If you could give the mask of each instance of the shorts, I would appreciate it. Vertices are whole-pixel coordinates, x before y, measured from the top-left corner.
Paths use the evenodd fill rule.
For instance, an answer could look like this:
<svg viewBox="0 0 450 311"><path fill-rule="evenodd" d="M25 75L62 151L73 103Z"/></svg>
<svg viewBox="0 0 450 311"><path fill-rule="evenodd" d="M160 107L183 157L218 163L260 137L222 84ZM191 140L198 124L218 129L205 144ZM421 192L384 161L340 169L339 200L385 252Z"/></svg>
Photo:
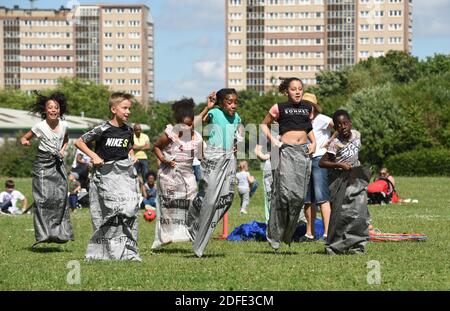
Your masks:
<svg viewBox="0 0 450 311"><path fill-rule="evenodd" d="M305 198L305 203L311 203L320 204L326 202L330 200L330 192L328 182L328 169L319 167L319 162L322 156L317 156L312 159L312 169L311 176L306 197Z"/></svg>

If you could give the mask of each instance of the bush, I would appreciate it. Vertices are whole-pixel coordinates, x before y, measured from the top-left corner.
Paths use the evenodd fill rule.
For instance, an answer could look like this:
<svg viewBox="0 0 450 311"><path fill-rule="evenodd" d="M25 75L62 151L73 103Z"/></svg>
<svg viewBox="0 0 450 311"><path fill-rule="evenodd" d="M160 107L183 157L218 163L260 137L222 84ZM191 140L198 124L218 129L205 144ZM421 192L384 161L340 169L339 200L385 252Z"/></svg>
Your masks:
<svg viewBox="0 0 450 311"><path fill-rule="evenodd" d="M0 163L0 175L10 177L30 177L32 170L32 166L37 150L37 146L38 144L37 140L31 140L31 146L27 147L22 146L19 139L15 140L11 140L5 139L5 143L0 147L0 158L2 159ZM22 137L23 133L19 133L18 137Z"/></svg>
<svg viewBox="0 0 450 311"><path fill-rule="evenodd" d="M450 150L441 148L437 149L419 149L412 151L402 153L392 156L386 161L385 166L388 167L393 175L408 176L450 176Z"/></svg>

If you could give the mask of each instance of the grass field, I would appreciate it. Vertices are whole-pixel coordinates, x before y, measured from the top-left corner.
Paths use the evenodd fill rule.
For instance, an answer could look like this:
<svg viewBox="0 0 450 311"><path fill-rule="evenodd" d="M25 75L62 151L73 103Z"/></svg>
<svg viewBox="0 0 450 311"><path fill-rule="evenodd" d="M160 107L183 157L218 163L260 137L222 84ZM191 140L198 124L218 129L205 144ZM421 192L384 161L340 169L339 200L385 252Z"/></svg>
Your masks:
<svg viewBox="0 0 450 311"><path fill-rule="evenodd" d="M370 207L373 225L385 232L404 233L424 233L428 235L427 242L397 242L369 243L366 255L327 256L323 253L324 247L322 242L306 243L293 243L290 247L283 245L279 253L273 253L266 242L229 242L216 239L211 240L202 258L195 258L189 243L172 244L157 252L152 252L150 248L153 241L155 223L145 222L139 215L139 245L142 262L84 262L85 249L92 233L88 209L79 210L71 216L76 241L63 245L42 245L33 251L30 247L34 242L32 215L10 216L0 215L0 290L170 290L174 291L197 290L291 290L295 291L308 290L450 290L449 230L450 212L450 178L405 178L397 177L398 190L401 197L418 199L420 204L410 204ZM239 225L253 220L264 221L262 187L251 201L248 215L240 216L236 197L230 212L230 230ZM381 285L368 285L368 275L374 271L367 266L370 261L378 261L381 274ZM73 260L80 263L80 284L71 285L66 281L73 268ZM22 191L31 199L31 179L16 179L16 188ZM215 231L216 238L221 232L221 225ZM4 184L5 178L0 178L0 185ZM261 183L261 176L257 175Z"/></svg>

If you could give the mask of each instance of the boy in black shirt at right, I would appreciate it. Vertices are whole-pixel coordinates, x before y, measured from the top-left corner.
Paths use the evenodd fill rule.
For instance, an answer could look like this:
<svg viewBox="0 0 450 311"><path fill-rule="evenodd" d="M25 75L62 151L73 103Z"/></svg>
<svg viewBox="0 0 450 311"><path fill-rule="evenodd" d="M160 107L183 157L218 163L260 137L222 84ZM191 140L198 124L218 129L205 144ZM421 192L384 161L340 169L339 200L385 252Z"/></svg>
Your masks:
<svg viewBox="0 0 450 311"><path fill-rule="evenodd" d="M137 242L137 215L142 197L139 190L139 184L134 166L135 159L133 149L133 130L127 123L130 113L132 95L118 92L111 95L109 105L113 118L86 133L76 141L75 145L92 159L94 170L90 185L90 210L94 229L94 233L88 245L85 259L114 260L141 260L138 253ZM91 142L95 142L95 152L90 150L87 145Z"/></svg>

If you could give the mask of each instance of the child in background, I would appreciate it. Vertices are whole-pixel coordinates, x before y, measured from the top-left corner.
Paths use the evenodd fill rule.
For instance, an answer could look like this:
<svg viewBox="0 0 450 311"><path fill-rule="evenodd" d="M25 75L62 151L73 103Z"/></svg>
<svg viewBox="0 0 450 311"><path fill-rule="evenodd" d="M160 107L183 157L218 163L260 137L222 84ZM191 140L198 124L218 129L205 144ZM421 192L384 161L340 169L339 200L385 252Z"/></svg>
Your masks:
<svg viewBox="0 0 450 311"><path fill-rule="evenodd" d="M240 208L240 214L246 214L248 213L247 209L250 201L250 190L252 186L255 181L253 175L252 177L248 171L248 161L240 161L239 166L240 171L236 175L238 190L240 197L241 201Z"/></svg>
<svg viewBox="0 0 450 311"><path fill-rule="evenodd" d="M23 213L27 210L28 205L28 201L26 197L19 191L14 189L15 185L13 180L10 179L5 182L5 191L0 193L0 202L1 212L7 214L19 215ZM19 209L16 205L18 201L22 201L22 209Z"/></svg>
<svg viewBox="0 0 450 311"><path fill-rule="evenodd" d="M67 175L63 160L66 147L68 143L67 122L62 120L62 118L67 109L66 99L63 93L56 92L47 97L37 93L37 100L30 111L40 113L43 120L37 124L20 139L23 146L30 146L30 139L37 137L39 144L37 153L33 164L32 175L32 190L34 202L34 227L36 242L33 246L42 243L66 243L70 240L74 240L70 217L70 209L67 203L68 191Z"/></svg>
<svg viewBox="0 0 450 311"><path fill-rule="evenodd" d="M361 145L361 136L359 132L352 129L352 123L349 114L344 110L337 110L333 116L333 121L335 129L338 133L337 137L332 140L326 153L319 162L319 167L331 169L329 178L330 186L330 192L331 212L328 236L326 243L326 252L331 255L348 253L355 254L362 254L365 250L365 246L369 240L369 223L370 217L367 205L367 188L370 177L370 171L361 166L358 158Z"/></svg>
<svg viewBox="0 0 450 311"><path fill-rule="evenodd" d="M145 209L156 208L157 188L155 183L156 181L156 175L154 172L150 171L146 174L146 182L144 183L142 192L144 197L142 204Z"/></svg>
<svg viewBox="0 0 450 311"><path fill-rule="evenodd" d="M137 215L142 198L136 171L134 164L137 160L134 156L133 148L133 129L127 124L130 114L132 95L120 92L116 92L109 97L109 107L112 114L112 118L81 136L75 143L77 147L91 158L94 166L89 193L91 214L94 232L86 252L86 259L107 260L124 260L141 261L138 251L137 241L138 235L138 222ZM87 144L95 141L95 152L89 149Z"/></svg>
<svg viewBox="0 0 450 311"><path fill-rule="evenodd" d="M69 205L72 211L74 212L77 207L78 203L78 194L81 190L81 185L79 181L78 180L78 174L74 172L72 172L69 176L69 181L68 185L69 189Z"/></svg>

